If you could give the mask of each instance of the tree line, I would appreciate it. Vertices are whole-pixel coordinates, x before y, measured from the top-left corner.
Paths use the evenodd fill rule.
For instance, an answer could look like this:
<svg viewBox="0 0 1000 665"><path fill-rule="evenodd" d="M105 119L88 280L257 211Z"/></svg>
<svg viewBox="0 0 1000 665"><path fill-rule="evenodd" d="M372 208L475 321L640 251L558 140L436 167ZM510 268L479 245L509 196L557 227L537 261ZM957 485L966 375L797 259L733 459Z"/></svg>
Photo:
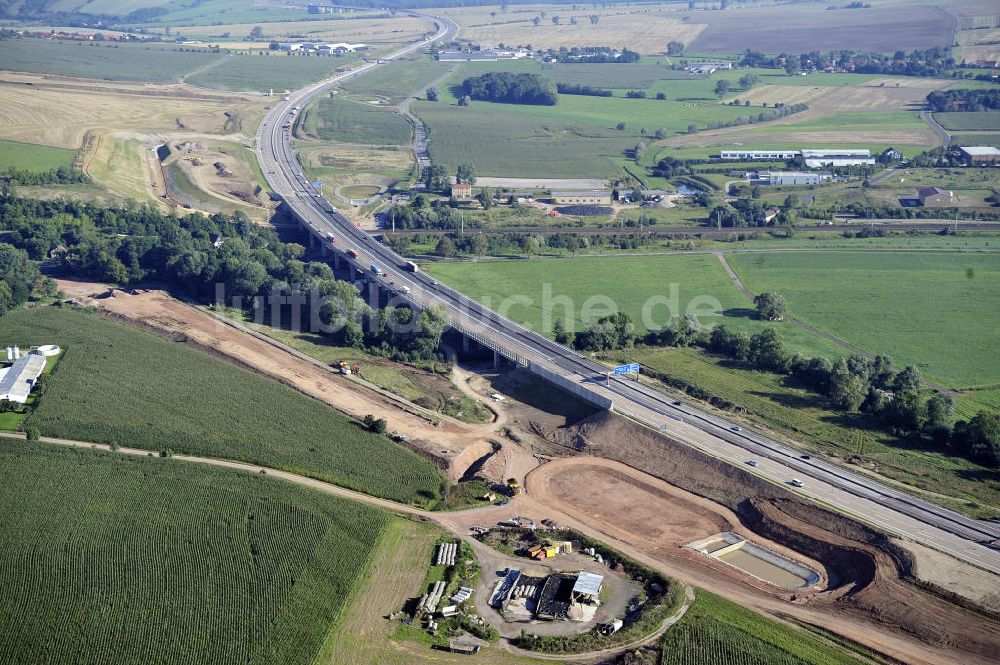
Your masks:
<svg viewBox="0 0 1000 665"><path fill-rule="evenodd" d="M610 89L593 87L588 85L564 83L557 83L556 87L558 94L564 94L588 96L603 97L612 97L614 92Z"/></svg>
<svg viewBox="0 0 1000 665"><path fill-rule="evenodd" d="M506 72L488 72L479 76L466 78L462 85L465 94L473 99L487 101L534 105L555 105L557 101L557 92L551 81L537 74Z"/></svg>
<svg viewBox="0 0 1000 665"><path fill-rule="evenodd" d="M815 51L799 54L783 53L773 56L748 49L739 62L740 66L776 69L784 69L790 76L802 71L824 70L828 68L855 73L929 77L941 76L955 67L956 63L950 49L937 47L928 49L918 49L908 53L900 50L893 53L885 53L866 51L836 50L825 53Z"/></svg>
<svg viewBox="0 0 1000 665"><path fill-rule="evenodd" d="M62 166L46 171L38 172L11 167L0 174L0 183L30 186L34 186L58 184L81 184L89 182L89 178L84 174L67 167Z"/></svg>
<svg viewBox="0 0 1000 665"><path fill-rule="evenodd" d="M560 319L552 326L555 342L580 350L596 352L622 350L640 342L650 346L699 347L707 352L739 362L746 368L791 376L816 393L825 397L836 408L846 412L864 414L874 424L898 436L925 439L985 466L1000 467L1000 417L982 411L967 421L954 422L954 400L947 394L924 390L918 370L913 365L895 373L890 356L880 355L873 358L857 355L832 361L822 356L810 358L787 352L776 329L768 327L752 335L731 330L724 323L705 330L694 317L676 317L667 325L640 337L629 315L619 312L590 324L581 332L573 334ZM776 294L761 294L756 300L758 318L769 321L780 317L785 302Z"/></svg>
<svg viewBox="0 0 1000 665"><path fill-rule="evenodd" d="M252 224L240 211L232 215L166 214L142 204L114 208L68 200L39 200L20 198L7 190L0 194L0 228L11 245L0 245L0 283L9 285L12 305L25 301L30 293L30 284L37 280L35 261L47 260L67 274L122 285L151 281L165 284L205 303L214 302L218 285L224 286L228 301L266 320L279 321L289 314L292 303L269 297L273 295L292 296L303 306L302 321L321 321L337 342L402 360L417 361L438 358L438 346L445 323L444 313L431 309L416 313L402 306L375 311L361 300L359 290L350 283L337 280L327 263L303 260L304 246L280 241L273 229Z"/></svg>
<svg viewBox="0 0 1000 665"><path fill-rule="evenodd" d="M958 89L935 91L927 95L927 102L933 112L969 112L992 111L1000 109L1000 89Z"/></svg>

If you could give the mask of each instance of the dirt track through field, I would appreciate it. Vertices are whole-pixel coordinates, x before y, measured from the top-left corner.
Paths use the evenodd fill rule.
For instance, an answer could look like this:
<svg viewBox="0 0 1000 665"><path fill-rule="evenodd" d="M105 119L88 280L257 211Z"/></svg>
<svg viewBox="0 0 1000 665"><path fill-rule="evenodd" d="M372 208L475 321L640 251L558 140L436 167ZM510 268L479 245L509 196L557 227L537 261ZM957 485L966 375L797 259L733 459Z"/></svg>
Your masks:
<svg viewBox="0 0 1000 665"><path fill-rule="evenodd" d="M341 376L328 368L281 350L276 343L238 328L235 324L176 300L163 291L149 291L134 295L115 290L112 296L83 301L122 319L198 346L216 355L273 378L358 419L370 414L388 420L391 429L406 434L410 445L446 466L449 476L456 480L468 465L492 449L486 438L493 430L488 426L469 425L429 411L366 385L357 379Z"/></svg>
<svg viewBox="0 0 1000 665"><path fill-rule="evenodd" d="M670 561L649 552L630 537L623 540L604 530L608 525L603 522L593 524L582 521L528 495L519 496L507 506L496 506L446 513L430 512L352 491L318 480L256 465L217 459L178 455L171 459L185 462L207 464L254 473L263 473L300 485L345 498L433 521L469 541L468 526L475 524L490 524L516 514L553 517L564 525L604 542L641 562L677 579L706 588L744 606L784 620L790 617L819 626L849 638L899 660L916 665L967 665L971 663L992 664L993 660L955 652L954 645L932 646L906 635L880 630L873 633L873 625L862 617L839 614L796 604L744 589L713 570L700 566ZM42 443L109 450L107 445L42 437ZM152 455L148 450L118 448L117 453L141 456ZM0 433L0 438L24 440L22 435ZM569 660L588 660L584 653ZM996 635L982 638L996 640ZM908 589L899 588L906 596Z"/></svg>
<svg viewBox="0 0 1000 665"><path fill-rule="evenodd" d="M873 355L857 346L802 321L787 314L784 319L809 332L825 339L856 354L871 359L875 359ZM745 295L750 302L754 302L754 295L745 284L726 258L724 251L718 250L713 252L738 290ZM924 379L923 383L940 392L958 394L957 390ZM893 365L892 369L897 372L901 370Z"/></svg>

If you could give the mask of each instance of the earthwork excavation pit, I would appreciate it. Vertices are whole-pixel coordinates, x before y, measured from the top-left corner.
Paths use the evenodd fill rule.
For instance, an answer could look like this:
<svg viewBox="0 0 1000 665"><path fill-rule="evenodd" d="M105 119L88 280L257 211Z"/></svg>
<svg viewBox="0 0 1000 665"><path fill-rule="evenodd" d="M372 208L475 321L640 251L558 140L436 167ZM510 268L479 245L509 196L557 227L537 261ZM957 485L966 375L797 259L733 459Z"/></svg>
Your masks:
<svg viewBox="0 0 1000 665"><path fill-rule="evenodd" d="M739 536L731 532L725 532L685 545L687 547L735 568L742 572L779 588L793 590L809 587L820 581L820 575L815 571Z"/></svg>

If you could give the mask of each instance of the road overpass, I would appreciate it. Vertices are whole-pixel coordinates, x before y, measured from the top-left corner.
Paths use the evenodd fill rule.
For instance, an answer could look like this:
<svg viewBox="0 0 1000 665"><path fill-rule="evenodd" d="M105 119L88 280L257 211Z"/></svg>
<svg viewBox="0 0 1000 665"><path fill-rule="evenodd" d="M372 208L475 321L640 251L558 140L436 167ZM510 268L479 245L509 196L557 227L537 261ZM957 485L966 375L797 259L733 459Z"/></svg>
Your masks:
<svg viewBox="0 0 1000 665"><path fill-rule="evenodd" d="M458 29L448 18L422 16L435 22L435 34L382 59L296 91L269 111L257 133L257 153L267 181L311 235L327 251L363 271L376 264L382 274L367 273L371 283L394 294L417 308L442 307L447 311L450 326L464 336L599 407L617 411L681 441L787 487L792 478L803 480L803 488L789 488L890 532L920 542L1000 575L1000 552L994 546L1000 535L1000 525L971 519L862 474L813 457L668 397L659 391L626 378L608 377L605 367L495 313L422 272L409 272L406 260L360 229L313 188L293 153L290 128L298 109L336 85L407 57ZM759 462L752 470L744 464L751 457Z"/></svg>

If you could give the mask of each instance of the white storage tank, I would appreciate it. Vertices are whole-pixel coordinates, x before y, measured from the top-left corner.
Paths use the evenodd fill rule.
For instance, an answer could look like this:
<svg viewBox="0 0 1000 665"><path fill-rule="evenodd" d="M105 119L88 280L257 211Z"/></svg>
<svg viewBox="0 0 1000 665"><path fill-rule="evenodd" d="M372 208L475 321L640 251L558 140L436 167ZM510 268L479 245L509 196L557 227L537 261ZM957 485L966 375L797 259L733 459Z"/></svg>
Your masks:
<svg viewBox="0 0 1000 665"><path fill-rule="evenodd" d="M61 350L58 345L44 345L38 347L34 352L44 357L50 357L55 356L59 354Z"/></svg>

